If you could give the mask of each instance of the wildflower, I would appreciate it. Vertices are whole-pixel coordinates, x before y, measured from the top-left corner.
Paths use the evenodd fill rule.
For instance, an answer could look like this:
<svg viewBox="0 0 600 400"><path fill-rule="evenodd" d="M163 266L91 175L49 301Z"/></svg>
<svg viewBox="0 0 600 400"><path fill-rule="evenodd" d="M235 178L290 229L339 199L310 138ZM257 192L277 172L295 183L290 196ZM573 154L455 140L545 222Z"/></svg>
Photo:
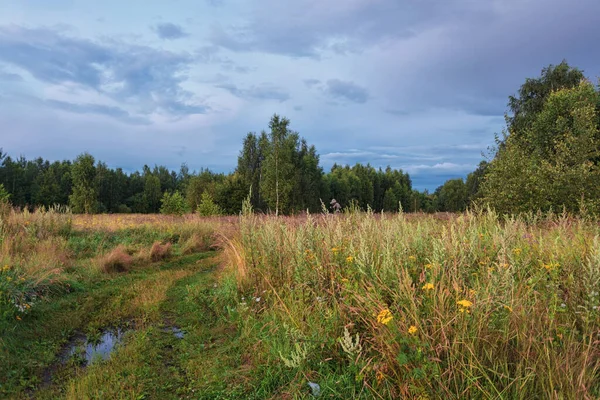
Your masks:
<svg viewBox="0 0 600 400"><path fill-rule="evenodd" d="M408 257L410 261L415 261L416 259L417 258L413 255L412 255Z"/></svg>
<svg viewBox="0 0 600 400"><path fill-rule="evenodd" d="M376 375L376 379L378 384L382 384L380 383L385 380L385 376L381 371L377 371Z"/></svg>
<svg viewBox="0 0 600 400"><path fill-rule="evenodd" d="M424 266L426 269L430 269L432 268L432 264L428 263L429 264L425 264Z"/></svg>
<svg viewBox="0 0 600 400"><path fill-rule="evenodd" d="M343 282L347 282L350 281L346 278L342 278L341 281Z"/></svg>
<svg viewBox="0 0 600 400"><path fill-rule="evenodd" d="M330 250L335 254L337 254L340 250L339 248L335 247L334 247Z"/></svg>
<svg viewBox="0 0 600 400"><path fill-rule="evenodd" d="M408 330L408 333L412 335L414 335L417 331L418 330L416 326L415 325L411 325Z"/></svg>
<svg viewBox="0 0 600 400"><path fill-rule="evenodd" d="M381 311L380 311L378 315L377 316L377 322L386 325L393 319L393 317L389 309L385 309Z"/></svg>
<svg viewBox="0 0 600 400"><path fill-rule="evenodd" d="M470 308L473 304L471 301L464 299L459 301L458 300L457 304L459 307L459 312L464 313L470 313Z"/></svg>
<svg viewBox="0 0 600 400"><path fill-rule="evenodd" d="M517 256L518 256L522 253L522 249L520 248L515 248L513 251L513 253Z"/></svg>
<svg viewBox="0 0 600 400"><path fill-rule="evenodd" d="M421 288L424 290L433 290L434 288L434 287L433 283L427 283Z"/></svg>
<svg viewBox="0 0 600 400"><path fill-rule="evenodd" d="M350 264L351 263L352 263L354 258L352 256L348 256L346 259L346 262Z"/></svg>

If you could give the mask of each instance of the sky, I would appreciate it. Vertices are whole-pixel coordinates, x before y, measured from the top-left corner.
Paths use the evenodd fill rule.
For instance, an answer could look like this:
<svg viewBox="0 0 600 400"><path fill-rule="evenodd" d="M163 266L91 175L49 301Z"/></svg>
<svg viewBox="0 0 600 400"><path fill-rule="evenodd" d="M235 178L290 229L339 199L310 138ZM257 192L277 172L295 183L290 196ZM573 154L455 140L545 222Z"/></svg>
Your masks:
<svg viewBox="0 0 600 400"><path fill-rule="evenodd" d="M377 168L389 166L409 172L415 189L432 191L449 178L464 177L475 168L504 127L507 100L528 77L537 77L543 67L565 59L595 81L600 71L597 41L600 36L600 4L599 0L337 0L129 0L93 2L86 0L0 0L0 147L11 156L40 157L52 160L72 159L85 150L109 165L131 171L156 164L178 170L183 162L196 171L204 167L220 172L233 172L245 134L268 129L269 118L275 113L290 118L292 128L317 148L325 172L334 164L369 163Z"/></svg>

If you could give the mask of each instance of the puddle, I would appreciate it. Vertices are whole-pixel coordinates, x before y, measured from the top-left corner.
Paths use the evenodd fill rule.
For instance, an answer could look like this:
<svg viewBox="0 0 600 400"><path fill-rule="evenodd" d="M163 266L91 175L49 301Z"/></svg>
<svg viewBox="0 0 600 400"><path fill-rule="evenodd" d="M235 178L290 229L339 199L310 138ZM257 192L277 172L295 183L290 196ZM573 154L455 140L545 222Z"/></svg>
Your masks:
<svg viewBox="0 0 600 400"><path fill-rule="evenodd" d="M96 340L90 340L83 335L76 335L70 342L60 358L63 364L71 358L78 358L83 365L88 365L96 360L107 360L118 344L122 342L124 335L127 331L120 329L104 331Z"/></svg>
<svg viewBox="0 0 600 400"><path fill-rule="evenodd" d="M172 333L175 337L179 339L183 339L185 335L185 332L180 328L176 326L170 326L163 328L164 333L165 332Z"/></svg>

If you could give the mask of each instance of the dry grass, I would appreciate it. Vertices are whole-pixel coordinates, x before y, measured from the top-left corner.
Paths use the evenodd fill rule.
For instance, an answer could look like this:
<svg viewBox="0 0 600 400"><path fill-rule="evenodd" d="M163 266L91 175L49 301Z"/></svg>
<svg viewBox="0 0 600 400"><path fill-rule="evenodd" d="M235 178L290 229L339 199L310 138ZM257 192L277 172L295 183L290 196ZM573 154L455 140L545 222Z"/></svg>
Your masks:
<svg viewBox="0 0 600 400"><path fill-rule="evenodd" d="M119 245L107 254L99 258L98 265L101 271L106 273L123 272L127 271L133 263L134 259L123 245Z"/></svg>
<svg viewBox="0 0 600 400"><path fill-rule="evenodd" d="M159 242L155 242L151 247L149 255L151 260L155 262L160 261L165 259L169 256L171 252L172 244L170 243L162 244Z"/></svg>

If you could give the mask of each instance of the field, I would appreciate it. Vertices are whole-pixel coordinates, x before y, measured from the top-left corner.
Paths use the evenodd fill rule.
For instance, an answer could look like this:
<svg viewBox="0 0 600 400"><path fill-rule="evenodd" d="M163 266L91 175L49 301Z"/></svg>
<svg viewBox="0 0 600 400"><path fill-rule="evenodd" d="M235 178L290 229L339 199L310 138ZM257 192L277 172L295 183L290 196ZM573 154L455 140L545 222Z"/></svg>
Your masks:
<svg viewBox="0 0 600 400"><path fill-rule="evenodd" d="M173 217L154 215L71 215L54 210L31 213L3 209L0 230L0 398L151 398L238 399L347 398L599 399L600 393L600 227L597 221L563 215L529 215L518 218L502 218L491 212L428 215L352 213L278 217L253 215L248 209L243 216L205 219L195 216ZM117 344L109 356L89 359L85 350L103 343L109 335Z"/></svg>

